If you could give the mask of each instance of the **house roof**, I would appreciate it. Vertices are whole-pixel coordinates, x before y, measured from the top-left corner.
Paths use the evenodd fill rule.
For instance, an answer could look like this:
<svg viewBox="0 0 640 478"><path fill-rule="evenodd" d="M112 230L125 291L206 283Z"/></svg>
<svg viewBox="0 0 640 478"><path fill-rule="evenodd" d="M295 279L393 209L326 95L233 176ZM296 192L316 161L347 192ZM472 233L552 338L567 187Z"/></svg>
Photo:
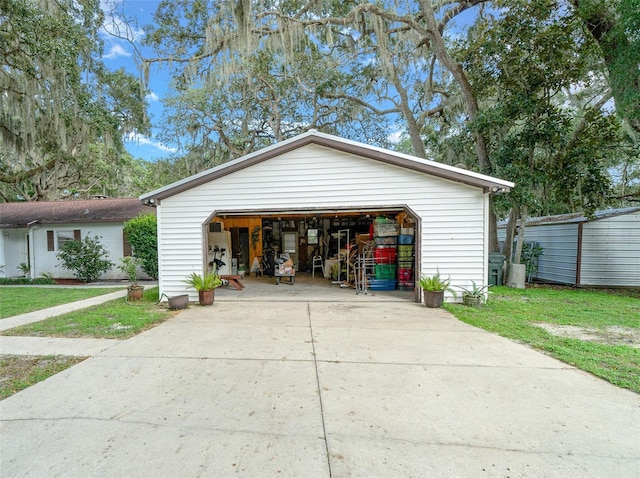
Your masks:
<svg viewBox="0 0 640 478"><path fill-rule="evenodd" d="M490 192L509 192L515 183L425 159L349 140L335 136L311 130L310 131L215 167L173 183L140 196L141 201L152 202L166 198L269 159L310 144L314 144L326 147L413 170L419 172L483 188Z"/></svg>
<svg viewBox="0 0 640 478"><path fill-rule="evenodd" d="M105 199L77 200L46 202L32 202L0 203L0 228L9 228L26 227L33 224L62 224L100 222L124 222L143 213L150 213L155 214L155 209L143 204L136 198L125 198L123 199Z"/></svg>
<svg viewBox="0 0 640 478"><path fill-rule="evenodd" d="M525 226L556 224L564 224L586 222L595 221L617 216L639 212L640 212L640 207L629 207L627 208L609 209L597 211L591 216L585 216L583 212L558 215L537 217L527 219ZM508 221L500 221L497 227L506 227Z"/></svg>

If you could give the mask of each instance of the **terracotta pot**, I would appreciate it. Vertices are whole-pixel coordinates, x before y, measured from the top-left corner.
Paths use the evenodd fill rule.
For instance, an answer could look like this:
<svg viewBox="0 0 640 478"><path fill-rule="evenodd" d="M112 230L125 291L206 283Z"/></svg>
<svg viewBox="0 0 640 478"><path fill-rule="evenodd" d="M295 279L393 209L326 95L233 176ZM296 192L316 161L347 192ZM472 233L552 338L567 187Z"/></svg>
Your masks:
<svg viewBox="0 0 640 478"><path fill-rule="evenodd" d="M444 291L440 291L436 292L423 290L424 300L426 307L433 308L437 308L442 307L444 300Z"/></svg>
<svg viewBox="0 0 640 478"><path fill-rule="evenodd" d="M138 300L142 299L144 290L144 286L130 286L128 289L128 300Z"/></svg>
<svg viewBox="0 0 640 478"><path fill-rule="evenodd" d="M214 295L215 289L210 289L212 290L204 290L198 291L199 293L199 303L204 306L207 305L212 305L214 301Z"/></svg>

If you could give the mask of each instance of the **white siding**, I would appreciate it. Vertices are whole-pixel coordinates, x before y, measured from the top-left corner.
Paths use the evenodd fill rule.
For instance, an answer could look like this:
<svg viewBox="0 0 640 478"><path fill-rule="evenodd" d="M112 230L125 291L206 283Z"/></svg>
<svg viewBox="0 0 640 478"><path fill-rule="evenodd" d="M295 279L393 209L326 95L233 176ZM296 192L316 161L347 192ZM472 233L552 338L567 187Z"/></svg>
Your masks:
<svg viewBox="0 0 640 478"><path fill-rule="evenodd" d="M123 279L127 277L117 267L123 254L123 223L104 223L100 224L92 223L88 224L48 225L43 225L32 229L33 242L32 247L34 268L31 276L36 277L44 273L48 273L57 278L74 278L73 272L62 267L57 258L58 251L47 251L47 230L53 230L54 234L58 231L67 231L80 230L83 240L87 235L91 237L98 236L100 243L108 250L108 259L115 264L108 272L100 276L101 280Z"/></svg>
<svg viewBox="0 0 640 478"><path fill-rule="evenodd" d="M160 291L172 296L185 293L184 277L192 271L202 272L204 247L202 226L213 211L254 210L275 209L386 206L406 205L422 218L422 272L430 274L439 269L444 276L450 276L454 285L467 286L473 280L482 285L486 277L486 240L484 219L488 199L479 188L442 179L316 145L308 145L297 149L162 200L157 210L160 258Z"/></svg>
<svg viewBox="0 0 640 478"><path fill-rule="evenodd" d="M27 243L26 237L28 233L27 228L21 228L17 229L2 229L2 241L4 258L0 265L4 265L2 277L23 277L22 272L17 268L19 264L28 260Z"/></svg>
<svg viewBox="0 0 640 478"><path fill-rule="evenodd" d="M636 212L585 223L583 231L582 264L580 285L617 286L640 287L640 212Z"/></svg>

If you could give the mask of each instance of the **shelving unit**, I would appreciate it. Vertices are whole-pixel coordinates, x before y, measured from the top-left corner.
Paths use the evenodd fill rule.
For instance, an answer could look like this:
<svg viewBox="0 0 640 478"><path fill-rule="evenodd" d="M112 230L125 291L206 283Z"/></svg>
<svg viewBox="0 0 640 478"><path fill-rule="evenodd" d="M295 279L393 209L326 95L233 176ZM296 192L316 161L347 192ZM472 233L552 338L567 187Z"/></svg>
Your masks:
<svg viewBox="0 0 640 478"><path fill-rule="evenodd" d="M384 218L376 218L374 221L374 236L375 248L374 252L375 274L375 279L372 279L368 287L372 290L395 290L397 285L397 255L398 225L395 221Z"/></svg>
<svg viewBox="0 0 640 478"><path fill-rule="evenodd" d="M401 233L398 237L398 290L413 290L415 286L415 274L414 269L415 259L414 228L401 228Z"/></svg>

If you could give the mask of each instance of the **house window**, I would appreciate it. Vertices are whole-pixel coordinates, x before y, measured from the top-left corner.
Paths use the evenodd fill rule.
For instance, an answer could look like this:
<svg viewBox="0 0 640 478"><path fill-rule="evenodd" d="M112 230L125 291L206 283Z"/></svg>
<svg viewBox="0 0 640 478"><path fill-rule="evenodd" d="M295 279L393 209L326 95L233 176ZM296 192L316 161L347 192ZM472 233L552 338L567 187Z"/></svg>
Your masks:
<svg viewBox="0 0 640 478"><path fill-rule="evenodd" d="M66 230L56 231L48 230L47 233L47 247L48 251L57 251L61 249L64 244L70 241L77 240L81 240L81 230Z"/></svg>

